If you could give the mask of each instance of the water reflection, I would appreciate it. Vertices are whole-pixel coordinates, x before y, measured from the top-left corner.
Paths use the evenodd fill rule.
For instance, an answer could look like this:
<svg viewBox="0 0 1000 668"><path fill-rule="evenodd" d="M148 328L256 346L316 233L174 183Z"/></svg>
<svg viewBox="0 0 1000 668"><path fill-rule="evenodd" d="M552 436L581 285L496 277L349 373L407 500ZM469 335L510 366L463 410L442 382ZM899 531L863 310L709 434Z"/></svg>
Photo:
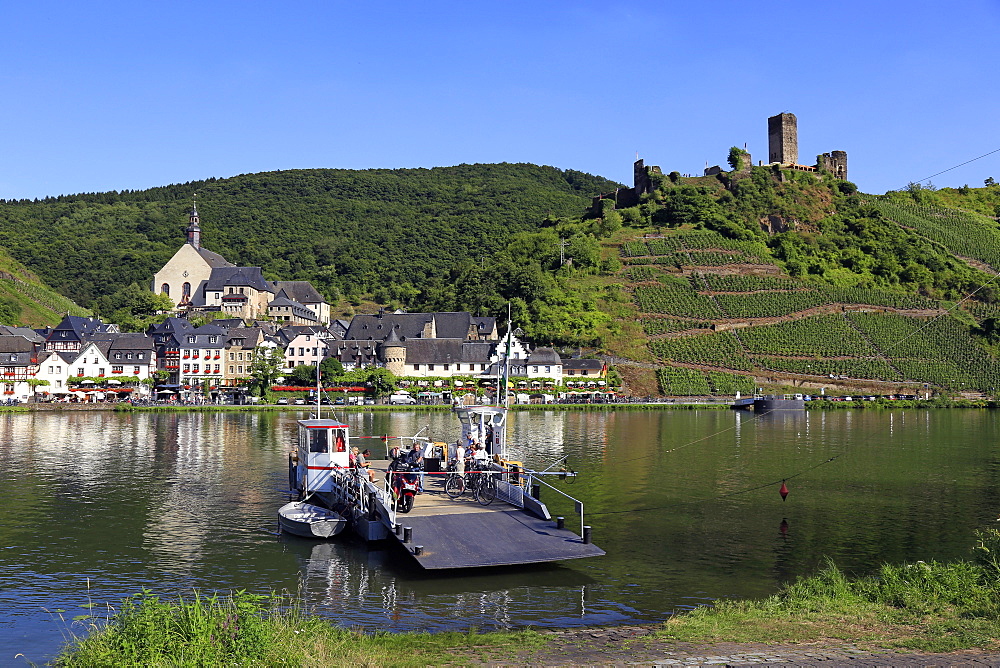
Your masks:
<svg viewBox="0 0 1000 668"><path fill-rule="evenodd" d="M606 557L540 567L429 575L410 568L386 551L350 542L315 543L274 537L275 511L287 489L286 459L301 412L210 414L68 412L0 415L0 604L8 613L0 623L0 658L20 652L39 662L59 647L46 609L66 609L68 618L88 612L87 602L113 603L144 588L169 596L192 589L301 592L305 606L346 625L393 629L463 629L469 627L586 625L661 619L666 613L722 597L764 596L795 575L812 572L827 556L849 571L868 571L886 562L967 557L974 528L996 517L1000 503L1000 424L997 413L982 411L848 411L749 415L731 411L530 411L512 415L509 440L517 447L534 444L525 454L528 465L539 468L566 454L581 476L575 487L567 480L553 483L585 502L595 541L609 552ZM424 427L435 440L452 441L460 430L450 413L398 412L350 413L344 417L359 435L412 435ZM543 491L553 513L575 517L572 503ZM777 488L787 478L791 494L782 502Z"/></svg>

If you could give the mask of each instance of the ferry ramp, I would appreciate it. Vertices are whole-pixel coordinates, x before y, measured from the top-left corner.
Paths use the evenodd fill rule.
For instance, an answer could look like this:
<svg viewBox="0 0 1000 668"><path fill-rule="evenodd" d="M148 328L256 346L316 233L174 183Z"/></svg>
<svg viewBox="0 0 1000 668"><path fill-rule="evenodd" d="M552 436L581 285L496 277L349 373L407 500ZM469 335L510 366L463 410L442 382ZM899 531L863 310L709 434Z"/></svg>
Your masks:
<svg viewBox="0 0 1000 668"><path fill-rule="evenodd" d="M432 570L541 563L605 555L604 551L591 543L584 543L581 537L569 530L557 528L556 521L542 519L498 499L488 506L482 506L468 495L453 499L436 489L437 485L428 484L428 490L416 497L413 510L406 514L397 514L396 521L400 526L398 534L390 534L422 568ZM405 541L408 532L410 540Z"/></svg>

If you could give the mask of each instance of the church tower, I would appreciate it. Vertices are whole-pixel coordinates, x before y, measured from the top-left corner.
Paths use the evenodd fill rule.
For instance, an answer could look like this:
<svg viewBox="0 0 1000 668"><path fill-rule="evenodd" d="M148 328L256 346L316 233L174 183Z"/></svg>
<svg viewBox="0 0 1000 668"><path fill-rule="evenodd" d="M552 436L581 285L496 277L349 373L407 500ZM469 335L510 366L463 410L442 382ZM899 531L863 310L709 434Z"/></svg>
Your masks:
<svg viewBox="0 0 1000 668"><path fill-rule="evenodd" d="M201 232L199 224L199 218L196 206L196 200L195 198L189 220L189 225L186 229L187 237L187 243L191 245L196 249L200 249L200 236Z"/></svg>

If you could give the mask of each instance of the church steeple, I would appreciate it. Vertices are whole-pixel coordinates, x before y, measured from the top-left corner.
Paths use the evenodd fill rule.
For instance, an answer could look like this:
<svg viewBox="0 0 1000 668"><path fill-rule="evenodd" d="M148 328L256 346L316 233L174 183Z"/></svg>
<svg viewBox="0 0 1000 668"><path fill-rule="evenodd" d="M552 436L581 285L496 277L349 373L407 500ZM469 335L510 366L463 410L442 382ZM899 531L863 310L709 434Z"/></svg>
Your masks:
<svg viewBox="0 0 1000 668"><path fill-rule="evenodd" d="M187 237L187 243L191 244L194 248L199 249L200 247L200 236L201 232L199 224L199 218L197 210L196 193L189 220L189 225L186 229Z"/></svg>

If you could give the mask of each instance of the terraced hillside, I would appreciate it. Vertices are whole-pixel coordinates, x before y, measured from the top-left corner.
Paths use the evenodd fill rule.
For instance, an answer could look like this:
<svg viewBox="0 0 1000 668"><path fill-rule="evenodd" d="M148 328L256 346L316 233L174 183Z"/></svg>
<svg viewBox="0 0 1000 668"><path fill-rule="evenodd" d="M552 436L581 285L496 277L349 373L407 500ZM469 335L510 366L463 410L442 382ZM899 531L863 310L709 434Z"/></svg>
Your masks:
<svg viewBox="0 0 1000 668"><path fill-rule="evenodd" d="M77 315L90 315L89 311L78 306L69 299L55 292L43 284L40 279L8 255L5 250L0 249L0 324L33 326L54 325L66 314Z"/></svg>
<svg viewBox="0 0 1000 668"><path fill-rule="evenodd" d="M670 395L731 395L737 390L748 392L761 385L832 386L877 388L887 392L916 392L926 385L947 390L993 392L1000 387L1000 362L973 331L972 315L996 314L996 307L980 305L966 309L911 293L873 288L840 288L787 275L764 244L756 241L735 241L708 230L675 229L625 240L619 248L626 288L630 292L647 338L661 392Z"/></svg>

